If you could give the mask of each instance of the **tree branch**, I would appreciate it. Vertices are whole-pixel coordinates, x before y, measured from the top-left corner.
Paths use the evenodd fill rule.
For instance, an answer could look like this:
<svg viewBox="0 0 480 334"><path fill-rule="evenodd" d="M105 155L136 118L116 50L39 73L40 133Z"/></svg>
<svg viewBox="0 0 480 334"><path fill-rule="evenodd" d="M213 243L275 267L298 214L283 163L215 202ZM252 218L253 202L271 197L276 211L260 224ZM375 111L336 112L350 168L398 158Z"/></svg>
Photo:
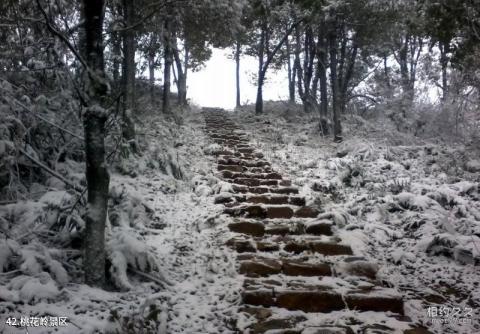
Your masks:
<svg viewBox="0 0 480 334"><path fill-rule="evenodd" d="M262 75L265 76L265 74L269 65L272 61L275 55L280 49L294 29L304 20L300 18L300 20L294 23L286 32L282 38L272 51L263 65L262 71Z"/></svg>
<svg viewBox="0 0 480 334"><path fill-rule="evenodd" d="M29 112L35 117L36 117L45 122L66 133L67 133L81 140L84 140L84 138L54 123L39 115L34 112L29 108L25 105L12 96L13 99L15 103L16 103L24 109Z"/></svg>
<svg viewBox="0 0 480 334"><path fill-rule="evenodd" d="M76 191L82 194L84 192L84 188L83 188L67 179L63 176L57 172L53 170L43 163L37 159L32 156L31 155L21 148L17 148L20 153L21 153L39 167L48 173L57 178Z"/></svg>
<svg viewBox="0 0 480 334"><path fill-rule="evenodd" d="M45 23L49 31L53 34L61 39L75 56L79 61L85 69L91 72L88 65L78 51L72 44L69 39L54 27L53 26L50 19L48 15L44 9L41 5L40 0L36 0L37 5L42 14L45 19Z"/></svg>

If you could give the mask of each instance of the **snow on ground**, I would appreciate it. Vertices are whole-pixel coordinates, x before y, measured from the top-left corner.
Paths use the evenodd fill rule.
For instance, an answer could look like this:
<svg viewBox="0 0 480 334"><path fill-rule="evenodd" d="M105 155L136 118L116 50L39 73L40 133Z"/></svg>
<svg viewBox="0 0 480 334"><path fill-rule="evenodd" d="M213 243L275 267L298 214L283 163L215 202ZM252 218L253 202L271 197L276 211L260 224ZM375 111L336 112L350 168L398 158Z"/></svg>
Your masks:
<svg viewBox="0 0 480 334"><path fill-rule="evenodd" d="M216 149L203 133L203 117L194 109L175 123L167 122L160 116L148 116L141 128L143 156L127 159L112 173L108 231L108 253L112 263L110 280L117 286L109 291L92 288L81 284L79 247L73 247L83 220L70 209L76 200L53 178L46 187L39 185L36 200L0 206L0 227L10 232L0 243L0 333L25 333L25 329L5 326L6 317L67 317L68 327L58 327L57 333L125 333L131 327L142 328L147 333L234 333L233 319L237 317L242 279L235 271L234 254L223 245L231 236L219 211L222 207L213 205L213 196L228 196L230 185L214 177L215 164L204 154ZM354 117L345 123L345 143L335 144L317 134L315 116L278 112L258 117L248 113L231 113L251 136L252 140L281 173L290 177L310 204L321 209L326 219L333 219L340 228L340 237L358 253L379 264L381 279L407 296L407 316L438 333L479 333L480 289L479 285L480 241L480 219L478 158L457 147L421 142L387 128L375 127ZM459 307L463 311L472 308L472 321L467 323L431 324L427 315L427 306ZM352 316L372 325L378 320L373 314L348 311L330 313L321 318L302 314L311 324L332 323ZM63 168L81 184L83 176L81 164L65 161ZM47 333L46 327L29 327L29 333ZM46 242L55 236L57 248ZM62 243L72 246L66 249L61 247Z"/></svg>
<svg viewBox="0 0 480 334"><path fill-rule="evenodd" d="M231 114L251 134L253 144L260 148L274 168L291 179L307 199L307 204L316 206L343 228L340 233L343 242L350 244L355 251L380 264L380 278L406 295L406 313L414 321L438 333L480 333L480 203L479 174L475 166L479 157L459 146L425 142L397 131L387 125L373 125L353 116L343 124L345 141L335 145L330 138L322 138L318 133L318 122L315 115L306 115L294 107L283 104L267 105L268 114L256 117L251 110L236 111ZM443 324L428 317L428 307L444 307L444 311L460 309L464 321Z"/></svg>
<svg viewBox="0 0 480 334"><path fill-rule="evenodd" d="M223 244L229 232L216 226L222 223L217 207L213 203L213 194L219 180L213 176L213 162L209 161L203 151L208 146L202 129L204 122L199 111L194 109L172 124L159 116L148 116L140 130L144 138L139 141L146 153L140 157L133 157L121 163L111 176L107 250L112 263L111 280L117 287L110 292L79 284L81 277L75 271L81 268L81 262L57 259L64 251L48 248L35 237L34 229L41 223L57 224L60 210L53 210L71 203L73 199L64 189L48 191L35 202L23 202L2 207L2 220L15 219L21 228L12 228L8 239L0 241L0 333L25 333L25 329L6 326L7 317L16 317L18 321L22 316L44 318L67 317L68 326L58 327L55 333L127 333L132 326L145 333L230 333L240 298L239 292L242 283L236 276L233 254ZM28 326L29 333L53 333L53 327ZM12 271L13 261L20 257L21 267ZM73 237L70 229L64 238ZM153 275L160 285L152 282Z"/></svg>

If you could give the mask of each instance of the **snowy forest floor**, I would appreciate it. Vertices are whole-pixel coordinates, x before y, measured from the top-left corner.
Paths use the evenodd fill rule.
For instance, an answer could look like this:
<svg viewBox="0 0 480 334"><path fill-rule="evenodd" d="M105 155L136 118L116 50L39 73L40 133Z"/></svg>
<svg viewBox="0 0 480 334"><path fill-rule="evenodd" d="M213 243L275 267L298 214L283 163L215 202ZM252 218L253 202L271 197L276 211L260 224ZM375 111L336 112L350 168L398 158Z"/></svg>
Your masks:
<svg viewBox="0 0 480 334"><path fill-rule="evenodd" d="M119 165L112 174L110 195L108 253L114 268L111 280L125 291L104 291L80 284L78 272L81 262L70 254L79 250L48 247L42 241L44 231L37 232L39 224L56 220L64 207L71 206L73 200L60 182L39 189L41 195L32 200L1 206L0 213L3 221L22 222L11 231L10 238L1 243L0 267L9 267L7 262L20 261L19 269L0 273L0 333L25 333L25 329L6 326L7 317L68 317L68 327L58 327L57 333L134 333L133 328L143 328L146 333L228 333L234 331L243 279L236 271L235 256L224 244L233 234L228 230L221 206L213 204L215 195L221 192L223 182L217 176L214 157L207 155L212 143L205 135L203 115L194 108L172 122L161 116L147 115L139 131L144 155L133 157ZM479 160L460 147L426 143L386 126L370 125L358 117L344 122L346 140L341 144L332 144L330 139L319 136L315 119L285 107L258 117L248 110L231 113L231 118L243 126L253 145L262 151L275 169L289 177L307 199L307 204L332 214L342 236L356 252L381 264L380 278L405 295L407 317L437 333L479 333L480 290L479 283L480 245ZM463 323L432 324L427 315L427 306L472 309L471 321ZM160 278L161 285L140 274L149 268ZM81 176L83 166L72 162L69 169ZM46 327L28 327L28 333L46 333Z"/></svg>
<svg viewBox="0 0 480 334"><path fill-rule="evenodd" d="M300 194L307 198L307 204L332 213L336 224L342 228L341 236L356 252L380 264L379 279L398 289L405 296L405 314L414 321L437 333L480 333L479 313L480 299L480 223L479 180L480 162L478 152L466 150L464 146L456 146L429 142L397 131L391 122L371 123L359 117L351 116L344 123L344 143L336 144L318 134L318 117L299 112L298 107L277 103L269 106L273 112L257 117L252 111L234 114L233 118L251 134L254 146L259 147L275 170L290 177L294 185L301 189ZM447 323L432 322L427 313L429 306L443 308L449 313ZM467 321L455 321L452 315L454 309L465 315L466 311L470 312Z"/></svg>

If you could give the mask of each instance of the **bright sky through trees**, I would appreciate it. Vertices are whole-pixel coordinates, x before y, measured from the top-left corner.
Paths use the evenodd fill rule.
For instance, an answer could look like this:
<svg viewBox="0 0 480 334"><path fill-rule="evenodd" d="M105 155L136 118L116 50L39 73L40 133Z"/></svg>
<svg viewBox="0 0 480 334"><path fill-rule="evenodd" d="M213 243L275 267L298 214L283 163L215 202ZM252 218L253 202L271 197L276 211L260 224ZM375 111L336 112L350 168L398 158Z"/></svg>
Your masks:
<svg viewBox="0 0 480 334"><path fill-rule="evenodd" d="M188 81L188 98L197 104L204 106L220 107L230 109L235 107L235 61L229 57L230 50L213 49L212 59L207 61L205 66L201 71L190 73ZM251 75L256 72L258 64L255 58L248 56L243 56L241 64L241 93L242 103L254 103L256 94L256 84ZM288 99L288 88L286 82L286 71L283 69L276 72L272 70L268 75L264 94L265 100L284 100Z"/></svg>

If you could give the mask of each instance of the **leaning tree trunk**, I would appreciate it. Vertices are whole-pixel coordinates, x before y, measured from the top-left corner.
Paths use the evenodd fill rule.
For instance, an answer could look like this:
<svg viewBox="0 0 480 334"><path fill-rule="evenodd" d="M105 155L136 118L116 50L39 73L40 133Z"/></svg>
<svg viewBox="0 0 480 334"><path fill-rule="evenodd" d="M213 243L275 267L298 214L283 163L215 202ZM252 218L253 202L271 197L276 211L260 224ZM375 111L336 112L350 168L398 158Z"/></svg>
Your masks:
<svg viewBox="0 0 480 334"><path fill-rule="evenodd" d="M86 61L89 68L87 72L87 92L89 96L89 104L84 115L85 148L86 160L86 175L88 195L88 208L86 216L86 224L84 244L85 251L84 264L85 282L90 285L101 287L105 282L105 225L107 210L109 179L109 175L105 162L105 147L104 143L105 133L105 125L107 118L107 111L103 108L108 88L104 70L103 38L104 0L84 0L83 7L85 22L85 49Z"/></svg>
<svg viewBox="0 0 480 334"><path fill-rule="evenodd" d="M171 74L171 69L173 62L171 40L171 31L170 26L171 24L169 18L165 22L165 27L164 50L164 75L163 96L162 109L164 113L169 113L171 110L170 96Z"/></svg>
<svg viewBox="0 0 480 334"><path fill-rule="evenodd" d="M135 106L135 73L136 69L135 58L135 32L131 27L134 23L134 0L123 0L123 9L126 28L123 32L123 50L124 54L122 70L123 78L123 87L124 101L122 113L122 136L125 141L129 143L130 149L135 152L136 150L135 126L132 117ZM128 156L128 151L123 153Z"/></svg>
<svg viewBox="0 0 480 334"><path fill-rule="evenodd" d="M338 142L342 141L342 131L340 119L340 108L338 99L338 95L339 85L337 75L337 47L336 24L333 20L329 33L329 42L330 64L330 75L331 83L332 99L333 127L334 141ZM334 13L332 17L334 17Z"/></svg>
<svg viewBox="0 0 480 334"><path fill-rule="evenodd" d="M236 108L240 108L241 107L240 80L240 60L241 48L241 44L238 40L236 43L235 59L236 65Z"/></svg>

